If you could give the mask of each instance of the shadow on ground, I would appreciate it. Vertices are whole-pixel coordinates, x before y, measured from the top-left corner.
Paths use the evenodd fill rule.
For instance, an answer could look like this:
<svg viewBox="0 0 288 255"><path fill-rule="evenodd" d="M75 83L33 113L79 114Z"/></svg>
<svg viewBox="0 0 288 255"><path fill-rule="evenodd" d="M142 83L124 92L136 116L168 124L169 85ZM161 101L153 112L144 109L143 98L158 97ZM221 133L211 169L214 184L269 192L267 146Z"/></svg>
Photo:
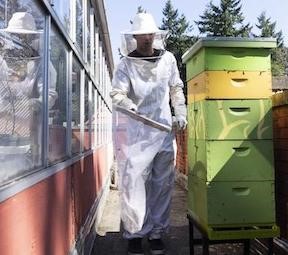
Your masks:
<svg viewBox="0 0 288 255"><path fill-rule="evenodd" d="M111 190L109 196L100 224L97 236L93 246L92 255L127 255L127 242L122 237L122 230L120 226L120 217L119 210L118 191L116 190ZM172 202L171 217L171 225L169 233L163 238L167 249L167 255L190 255L189 242L189 228L186 207L187 191L178 184L176 184L175 187ZM210 255L243 255L243 245L237 243L235 244L226 244L210 245L209 249ZM196 245L194 248L195 255L198 255L202 254L202 249L201 245ZM145 251L145 255L149 255L149 246L146 239L144 239L143 244ZM195 229L196 234L196 238L201 238ZM253 252L250 254L258 254Z"/></svg>

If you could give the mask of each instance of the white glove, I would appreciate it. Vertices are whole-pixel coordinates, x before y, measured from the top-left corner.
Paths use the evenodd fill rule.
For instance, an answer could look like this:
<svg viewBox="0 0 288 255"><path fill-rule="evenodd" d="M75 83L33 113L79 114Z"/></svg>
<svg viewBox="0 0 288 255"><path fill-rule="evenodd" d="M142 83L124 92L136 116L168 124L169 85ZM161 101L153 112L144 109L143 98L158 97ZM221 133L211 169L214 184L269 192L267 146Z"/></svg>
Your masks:
<svg viewBox="0 0 288 255"><path fill-rule="evenodd" d="M124 99L118 104L118 105L126 109L135 111L136 113L137 109L137 106L128 98Z"/></svg>
<svg viewBox="0 0 288 255"><path fill-rule="evenodd" d="M135 112L137 112L137 104L136 106L133 102L129 107L129 110L131 110Z"/></svg>
<svg viewBox="0 0 288 255"><path fill-rule="evenodd" d="M32 110L32 111L39 112L41 110L42 106L42 101L40 99L36 98L31 98L29 101L29 105Z"/></svg>
<svg viewBox="0 0 288 255"><path fill-rule="evenodd" d="M137 112L137 105L133 103L134 102L125 95L127 94L123 94L116 92L118 91L112 91L110 94L110 95L112 99L113 104L117 105L129 110L133 110L133 111Z"/></svg>
<svg viewBox="0 0 288 255"><path fill-rule="evenodd" d="M170 88L170 94L172 105L174 108L175 118L173 121L173 126L176 126L177 130L183 130L186 128L187 122L186 118L187 114L187 111L185 103L185 99L182 88L181 86L174 86Z"/></svg>
<svg viewBox="0 0 288 255"><path fill-rule="evenodd" d="M185 117L180 115L178 116L173 116L172 121L172 126L176 127L177 130L183 130L185 129L187 125L187 121Z"/></svg>

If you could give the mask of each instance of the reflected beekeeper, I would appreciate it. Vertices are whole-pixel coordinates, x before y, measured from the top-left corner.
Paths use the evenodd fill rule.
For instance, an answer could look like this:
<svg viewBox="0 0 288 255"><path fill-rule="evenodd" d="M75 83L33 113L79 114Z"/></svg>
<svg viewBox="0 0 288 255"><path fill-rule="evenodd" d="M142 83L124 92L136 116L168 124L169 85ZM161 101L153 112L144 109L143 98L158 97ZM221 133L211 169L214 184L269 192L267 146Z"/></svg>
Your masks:
<svg viewBox="0 0 288 255"><path fill-rule="evenodd" d="M0 30L1 34L0 66L1 70L0 91L0 157L1 163L0 170L0 177L3 182L14 177L18 176L24 172L40 166L41 164L41 158L43 111L43 56L41 44L43 46L43 31L36 28L36 24L33 16L27 12L14 12L6 28ZM56 72L51 63L49 67L50 81L48 95L49 106L53 106L57 97L56 86Z"/></svg>
<svg viewBox="0 0 288 255"><path fill-rule="evenodd" d="M173 147L174 133L163 131L132 118L122 113L118 113L118 121L114 129L116 133L116 157L118 165L121 206L121 218L124 228L124 238L128 240L128 254L144 254L142 246L142 238L148 237L151 254L165 254L165 248L162 239L162 234L167 231L169 224L169 218L171 199L174 180L174 151ZM133 111L164 125L172 127L172 116L169 101L174 109L175 121L178 129L185 129L187 124L185 99L183 92L183 83L179 76L176 60L173 54L165 49L164 45L167 32L159 29L150 13L138 13L133 20L131 30L122 33L121 53L123 57L116 68L112 82L112 90L110 94L113 104ZM125 128L125 133L118 131L117 126L120 122Z"/></svg>

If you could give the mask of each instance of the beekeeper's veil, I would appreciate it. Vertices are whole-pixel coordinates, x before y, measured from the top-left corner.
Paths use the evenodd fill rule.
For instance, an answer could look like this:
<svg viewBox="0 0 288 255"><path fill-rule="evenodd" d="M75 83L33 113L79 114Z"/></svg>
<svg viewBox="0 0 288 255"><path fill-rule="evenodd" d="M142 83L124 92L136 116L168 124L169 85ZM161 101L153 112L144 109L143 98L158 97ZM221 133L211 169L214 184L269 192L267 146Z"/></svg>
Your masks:
<svg viewBox="0 0 288 255"><path fill-rule="evenodd" d="M158 50L162 50L163 53L165 49L165 40L167 36L168 32L168 31L164 30L160 30L156 25L156 24L152 15L148 13L137 13L131 25L131 29L123 32L121 34L121 43L120 52L122 56L128 57L129 54L135 50L136 50L137 44L136 46L136 41L133 35L148 34L155 34L153 45L153 48Z"/></svg>
<svg viewBox="0 0 288 255"><path fill-rule="evenodd" d="M15 12L10 19L6 28L0 30L2 41L4 38L5 44L3 50L2 49L1 54L5 61L9 69L12 76L17 77L17 80L21 81L29 76L34 78L37 73L39 69L40 57L39 48L40 48L39 44L42 30L37 30L35 21L33 17L30 13L24 12Z"/></svg>

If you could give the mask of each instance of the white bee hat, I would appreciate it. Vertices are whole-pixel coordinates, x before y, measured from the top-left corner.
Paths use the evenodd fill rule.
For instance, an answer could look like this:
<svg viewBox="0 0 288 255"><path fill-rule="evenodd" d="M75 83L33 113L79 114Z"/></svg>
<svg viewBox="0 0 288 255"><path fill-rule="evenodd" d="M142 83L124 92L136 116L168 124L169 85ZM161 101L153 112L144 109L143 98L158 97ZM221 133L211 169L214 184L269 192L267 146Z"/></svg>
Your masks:
<svg viewBox="0 0 288 255"><path fill-rule="evenodd" d="M168 32L167 30L162 30L158 28L156 24L152 15L148 13L137 13L132 22L131 29L123 32L121 32L121 43L120 52L122 56L128 56L128 54L136 49L136 40L134 39L134 35L149 34L155 34L153 45L153 48L158 49L165 50L165 42Z"/></svg>
<svg viewBox="0 0 288 255"><path fill-rule="evenodd" d="M1 31L12 33L25 34L37 34L42 33L42 30L37 30L34 18L33 17L30 13L24 12L15 12L12 16L8 23L8 24L7 28L1 29Z"/></svg>
<svg viewBox="0 0 288 255"><path fill-rule="evenodd" d="M132 25L130 30L123 33L130 34L135 34L133 35L140 34L147 34L163 32L157 26L152 15L148 13L137 13L132 22Z"/></svg>

